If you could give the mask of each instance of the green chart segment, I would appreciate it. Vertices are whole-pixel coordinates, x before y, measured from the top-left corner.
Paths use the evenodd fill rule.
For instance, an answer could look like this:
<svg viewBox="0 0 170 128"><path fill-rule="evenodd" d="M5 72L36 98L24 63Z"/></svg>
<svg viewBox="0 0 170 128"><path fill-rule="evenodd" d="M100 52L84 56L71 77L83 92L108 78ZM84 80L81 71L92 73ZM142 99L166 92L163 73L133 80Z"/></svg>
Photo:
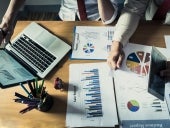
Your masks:
<svg viewBox="0 0 170 128"><path fill-rule="evenodd" d="M127 107L131 112L135 112L139 110L139 103L135 100L131 100L127 103Z"/></svg>
<svg viewBox="0 0 170 128"><path fill-rule="evenodd" d="M126 60L126 64L127 66L131 71L143 76L146 76L148 74L150 62L150 53L147 53L143 51L136 51L138 52L134 52L130 54L129 54Z"/></svg>

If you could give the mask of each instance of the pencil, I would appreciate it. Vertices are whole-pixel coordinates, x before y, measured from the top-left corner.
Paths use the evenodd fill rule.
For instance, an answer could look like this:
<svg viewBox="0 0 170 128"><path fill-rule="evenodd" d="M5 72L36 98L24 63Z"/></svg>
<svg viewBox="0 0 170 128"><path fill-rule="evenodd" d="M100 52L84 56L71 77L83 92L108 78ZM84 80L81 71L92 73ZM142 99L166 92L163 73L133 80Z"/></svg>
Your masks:
<svg viewBox="0 0 170 128"><path fill-rule="evenodd" d="M33 96L36 97L36 94L30 81L28 81L28 84L30 89Z"/></svg>
<svg viewBox="0 0 170 128"><path fill-rule="evenodd" d="M15 96L16 96L22 99L26 99L29 100L29 98L22 95L16 92L15 91Z"/></svg>
<svg viewBox="0 0 170 128"><path fill-rule="evenodd" d="M35 82L35 87L36 89L35 88L36 92L36 96L38 93L38 79L36 77Z"/></svg>
<svg viewBox="0 0 170 128"><path fill-rule="evenodd" d="M38 106L29 106L20 111L21 114L23 114L37 107Z"/></svg>

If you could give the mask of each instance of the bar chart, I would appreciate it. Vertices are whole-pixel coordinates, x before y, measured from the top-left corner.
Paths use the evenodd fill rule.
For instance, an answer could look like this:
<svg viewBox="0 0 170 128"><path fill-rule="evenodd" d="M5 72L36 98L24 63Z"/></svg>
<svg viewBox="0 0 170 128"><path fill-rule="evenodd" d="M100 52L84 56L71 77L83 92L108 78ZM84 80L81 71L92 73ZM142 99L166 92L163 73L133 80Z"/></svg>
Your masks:
<svg viewBox="0 0 170 128"><path fill-rule="evenodd" d="M67 108L66 121L66 126L73 127L91 126L98 127L106 126L107 127L113 127L118 123L116 106L115 97L113 86L113 80L112 76L109 76L110 70L107 64L102 62L100 63L95 63L75 64L71 64L69 70L69 83Z"/></svg>
<svg viewBox="0 0 170 128"><path fill-rule="evenodd" d="M87 70L82 73L82 80L81 80L82 82L84 101L83 103L85 107L85 116L88 118L98 117L102 117L103 115L102 108L101 93L99 77L99 70L95 68L91 70Z"/></svg>

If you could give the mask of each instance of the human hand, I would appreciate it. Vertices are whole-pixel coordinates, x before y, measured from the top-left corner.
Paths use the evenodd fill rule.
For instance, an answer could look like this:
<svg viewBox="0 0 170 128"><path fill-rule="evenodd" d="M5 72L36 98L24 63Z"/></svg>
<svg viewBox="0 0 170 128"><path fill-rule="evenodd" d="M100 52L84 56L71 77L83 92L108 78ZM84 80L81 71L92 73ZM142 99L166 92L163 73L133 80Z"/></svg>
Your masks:
<svg viewBox="0 0 170 128"><path fill-rule="evenodd" d="M3 18L3 19L0 25L0 45L4 45L10 41L12 35L14 30L14 25L15 27L13 20L12 21L7 18Z"/></svg>
<svg viewBox="0 0 170 128"><path fill-rule="evenodd" d="M107 59L107 62L109 66L113 69L117 69L120 68L120 64L121 65L124 58L124 54L123 47L121 43L117 41L113 41L111 48L111 50Z"/></svg>

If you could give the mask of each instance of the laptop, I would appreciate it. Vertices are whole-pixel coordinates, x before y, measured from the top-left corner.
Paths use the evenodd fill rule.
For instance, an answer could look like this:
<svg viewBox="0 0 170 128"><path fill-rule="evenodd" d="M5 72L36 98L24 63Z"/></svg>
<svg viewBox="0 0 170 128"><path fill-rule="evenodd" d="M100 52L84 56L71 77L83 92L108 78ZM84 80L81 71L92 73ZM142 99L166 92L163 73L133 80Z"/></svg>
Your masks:
<svg viewBox="0 0 170 128"><path fill-rule="evenodd" d="M0 49L0 61L1 59L0 68L0 84L2 88L4 88L8 87L29 81L31 81L38 77L39 78L45 78L45 77L60 61L69 51L72 47L65 42L57 37L35 22L31 22L28 26L11 41L11 44L8 43L3 49Z"/></svg>
<svg viewBox="0 0 170 128"><path fill-rule="evenodd" d="M156 47L152 47L151 56L150 68L149 75L148 92L155 96L161 100L164 100L165 87L165 83L166 83L165 79L160 76L160 71L166 69L166 63L167 59Z"/></svg>

